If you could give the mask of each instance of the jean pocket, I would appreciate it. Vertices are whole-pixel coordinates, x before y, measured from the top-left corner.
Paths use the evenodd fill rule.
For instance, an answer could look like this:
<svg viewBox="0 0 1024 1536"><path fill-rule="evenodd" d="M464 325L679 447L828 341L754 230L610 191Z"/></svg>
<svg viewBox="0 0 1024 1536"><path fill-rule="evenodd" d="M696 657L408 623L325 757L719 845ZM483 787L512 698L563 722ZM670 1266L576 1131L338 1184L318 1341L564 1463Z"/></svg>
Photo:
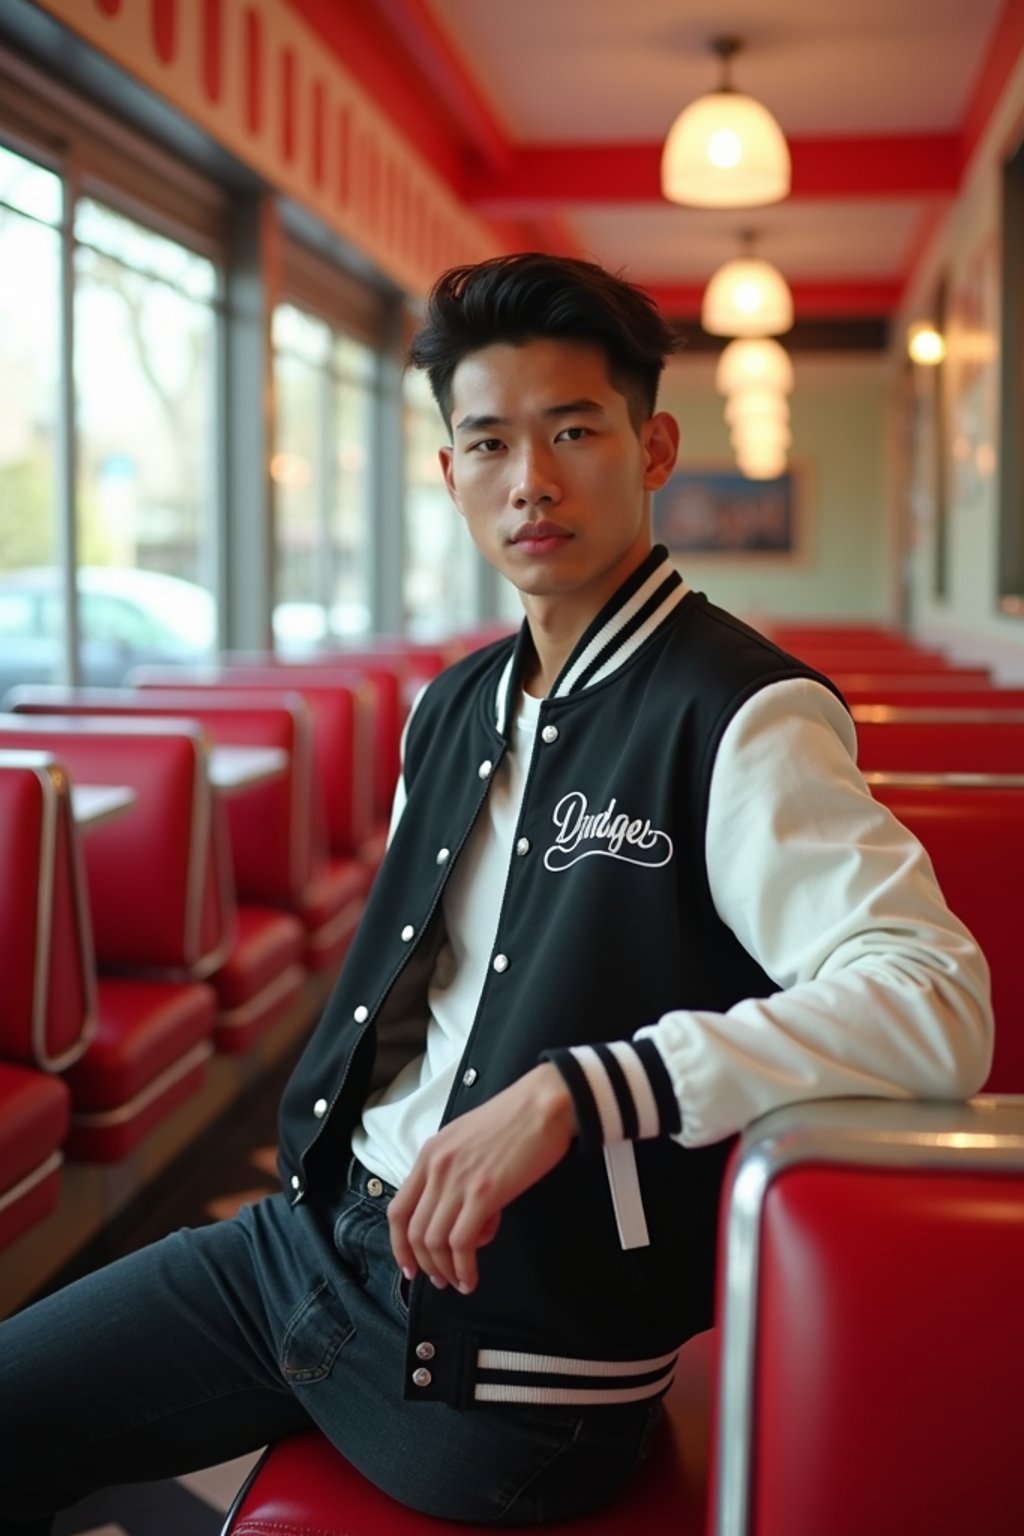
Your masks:
<svg viewBox="0 0 1024 1536"><path fill-rule="evenodd" d="M354 1332L354 1325L326 1279L321 1278L292 1314L287 1323L280 1347L279 1364L287 1380L293 1383L309 1383L319 1381L329 1375L339 1351Z"/></svg>
<svg viewBox="0 0 1024 1536"><path fill-rule="evenodd" d="M391 1290L391 1297L394 1310L403 1322L408 1321L409 1311L409 1298L411 1283L396 1265Z"/></svg>

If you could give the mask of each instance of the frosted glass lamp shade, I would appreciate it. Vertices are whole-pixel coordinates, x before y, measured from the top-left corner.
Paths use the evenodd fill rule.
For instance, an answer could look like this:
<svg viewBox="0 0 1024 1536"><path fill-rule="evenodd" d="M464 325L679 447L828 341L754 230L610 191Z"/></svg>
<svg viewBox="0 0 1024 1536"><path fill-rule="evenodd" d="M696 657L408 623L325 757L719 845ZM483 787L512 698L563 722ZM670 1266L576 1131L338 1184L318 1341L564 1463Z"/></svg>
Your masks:
<svg viewBox="0 0 1024 1536"><path fill-rule="evenodd" d="M777 202L789 194L791 183L791 159L784 135L767 108L745 94L725 89L702 96L682 110L670 129L663 148L661 162L661 190L667 200L685 205L722 208L759 206Z"/></svg>
<svg viewBox="0 0 1024 1536"><path fill-rule="evenodd" d="M788 450L792 441L792 434L786 421L764 417L744 421L731 427L730 437L733 448L738 453L746 450L771 449Z"/></svg>
<svg viewBox="0 0 1024 1536"><path fill-rule="evenodd" d="M785 396L777 391L764 388L751 388L738 392L727 400L724 411L725 420L731 426L741 427L748 422L754 422L764 419L788 423L790 415L789 404Z"/></svg>
<svg viewBox="0 0 1024 1536"><path fill-rule="evenodd" d="M789 355L779 342L767 337L732 340L721 352L716 369L715 386L719 393L729 397L748 388L767 389L791 393L794 387L794 370Z"/></svg>
<svg viewBox="0 0 1024 1536"><path fill-rule="evenodd" d="M742 473L748 478L761 480L776 479L784 473L787 467L787 457L784 449L747 449L737 452L737 464Z"/></svg>
<svg viewBox="0 0 1024 1536"><path fill-rule="evenodd" d="M788 285L777 268L761 258L740 257L727 262L712 275L703 295L701 322L704 329L712 334L736 337L771 337L792 328L794 316L792 296Z"/></svg>

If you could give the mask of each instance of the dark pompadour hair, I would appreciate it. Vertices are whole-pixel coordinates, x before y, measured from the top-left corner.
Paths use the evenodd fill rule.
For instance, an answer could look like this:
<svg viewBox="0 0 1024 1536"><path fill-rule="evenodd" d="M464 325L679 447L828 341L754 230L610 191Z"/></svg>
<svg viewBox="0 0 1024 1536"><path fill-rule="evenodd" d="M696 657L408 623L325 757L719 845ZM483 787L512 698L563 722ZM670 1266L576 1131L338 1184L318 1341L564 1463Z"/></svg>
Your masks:
<svg viewBox="0 0 1024 1536"><path fill-rule="evenodd" d="M611 382L626 398L635 427L655 410L658 382L666 359L676 348L679 340L648 295L633 284L588 261L528 251L450 269L441 276L429 296L424 324L412 342L409 358L412 365L425 370L444 421L451 428L453 374L468 354L497 343L520 345L535 339L561 339L591 344L605 353Z"/></svg>

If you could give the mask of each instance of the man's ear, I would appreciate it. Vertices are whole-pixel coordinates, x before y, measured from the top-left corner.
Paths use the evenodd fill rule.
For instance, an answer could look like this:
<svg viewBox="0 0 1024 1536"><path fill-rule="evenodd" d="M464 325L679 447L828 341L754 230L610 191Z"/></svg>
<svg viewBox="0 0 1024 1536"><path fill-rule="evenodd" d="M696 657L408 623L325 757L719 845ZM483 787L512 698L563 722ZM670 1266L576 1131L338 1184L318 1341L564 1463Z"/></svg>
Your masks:
<svg viewBox="0 0 1024 1536"><path fill-rule="evenodd" d="M667 412L657 412L645 425L643 430L646 459L644 486L645 490L656 490L665 485L674 470L678 455L680 440L679 426L675 418Z"/></svg>
<svg viewBox="0 0 1024 1536"><path fill-rule="evenodd" d="M455 483L453 469L454 451L452 445L444 445L439 450L439 461L444 481L450 497L457 509L462 512L461 502Z"/></svg>

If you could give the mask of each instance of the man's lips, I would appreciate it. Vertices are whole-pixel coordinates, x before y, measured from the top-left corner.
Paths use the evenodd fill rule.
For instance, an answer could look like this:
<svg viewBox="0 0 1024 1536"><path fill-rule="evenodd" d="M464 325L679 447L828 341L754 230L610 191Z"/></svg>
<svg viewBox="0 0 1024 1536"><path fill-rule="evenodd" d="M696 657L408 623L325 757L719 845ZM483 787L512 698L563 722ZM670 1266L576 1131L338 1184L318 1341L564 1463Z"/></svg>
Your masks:
<svg viewBox="0 0 1024 1536"><path fill-rule="evenodd" d="M560 525L547 521L540 521L523 523L512 533L510 542L529 551L537 551L554 546L571 538L571 532Z"/></svg>

